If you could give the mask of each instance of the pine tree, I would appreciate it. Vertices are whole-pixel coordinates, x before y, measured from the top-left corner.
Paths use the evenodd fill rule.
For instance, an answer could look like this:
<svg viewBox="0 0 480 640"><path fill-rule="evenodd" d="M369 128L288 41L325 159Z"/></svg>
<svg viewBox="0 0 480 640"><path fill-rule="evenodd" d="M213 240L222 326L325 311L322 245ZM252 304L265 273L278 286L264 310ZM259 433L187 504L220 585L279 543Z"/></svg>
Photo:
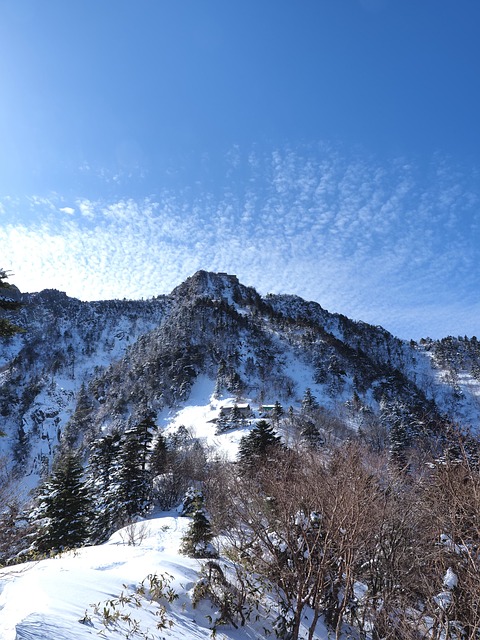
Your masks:
<svg viewBox="0 0 480 640"><path fill-rule="evenodd" d="M198 508L199 503L203 503L203 496L202 492L198 489L194 487L189 487L185 493L182 502L181 516L191 517Z"/></svg>
<svg viewBox="0 0 480 640"><path fill-rule="evenodd" d="M187 447L189 442L192 440L192 436L188 430L184 425L180 425L173 434L169 435L169 445L171 450L181 449Z"/></svg>
<svg viewBox="0 0 480 640"><path fill-rule="evenodd" d="M118 516L119 509L116 492L115 478L118 474L120 463L120 450L121 436L119 432L113 432L102 437L94 443L90 456L87 482L93 497L95 509L95 514L92 524L92 536L95 541L102 542L113 532Z"/></svg>
<svg viewBox="0 0 480 640"><path fill-rule="evenodd" d="M20 295L18 290L15 286L8 283L6 281L10 275L5 270L0 268L0 310L5 311L17 311L21 306ZM22 328L12 323L8 318L0 317L0 338L8 338L23 330Z"/></svg>
<svg viewBox="0 0 480 640"><path fill-rule="evenodd" d="M317 401L310 388L306 388L302 401L301 405L302 413L309 415L320 407Z"/></svg>
<svg viewBox="0 0 480 640"><path fill-rule="evenodd" d="M243 416L237 404L235 403L233 407L231 412L230 419L231 422L233 427L238 427L241 422L242 422L243 418Z"/></svg>
<svg viewBox="0 0 480 640"><path fill-rule="evenodd" d="M149 447L153 437L153 431L156 427L152 416L149 415L132 428L125 431L124 438L121 445L120 458L120 464L114 482L115 497L118 502L119 512L124 522L129 522L135 515L143 515L150 505L152 486L152 476L148 467L149 457Z"/></svg>
<svg viewBox="0 0 480 640"><path fill-rule="evenodd" d="M382 422L388 427L389 437L389 455L390 459L395 465L401 469L406 469L407 465L407 452L412 443L410 425L413 419L407 407L399 401L390 402L382 399L380 405Z"/></svg>
<svg viewBox="0 0 480 640"><path fill-rule="evenodd" d="M150 447L154 433L158 430L154 420L153 414L150 413L142 419L134 429L134 431L139 447L140 459L142 471L146 470L150 454Z"/></svg>
<svg viewBox="0 0 480 640"><path fill-rule="evenodd" d="M194 499L189 503L188 510L191 513L192 521L187 531L182 539L182 543L180 548L180 552L191 557L197 558L216 557L217 554L211 543L213 536L210 519L204 507L204 500L201 492L195 490L189 497Z"/></svg>
<svg viewBox="0 0 480 640"><path fill-rule="evenodd" d="M34 515L34 520L39 528L35 546L40 552L56 551L80 546L88 540L90 531L89 524L91 517L91 502L88 490L83 480L83 468L79 454L69 450L62 457L55 466L49 479L45 484L40 494L38 507Z"/></svg>
<svg viewBox="0 0 480 640"><path fill-rule="evenodd" d="M278 425L279 422L281 418L284 414L284 410L282 406L278 400L277 400L271 412L271 417L274 422Z"/></svg>
<svg viewBox="0 0 480 640"><path fill-rule="evenodd" d="M147 506L148 490L143 464L138 459L139 447L134 433L128 433L123 441L120 456L120 464L116 480L115 493L119 508L119 514L122 524L128 522L136 515L143 514Z"/></svg>
<svg viewBox="0 0 480 640"><path fill-rule="evenodd" d="M79 434L92 434L92 413L94 409L94 401L83 382L77 396L75 409L64 431L63 438L71 447L75 446L79 438Z"/></svg>
<svg viewBox="0 0 480 640"><path fill-rule="evenodd" d="M214 396L219 397L226 386L227 382L226 383L227 373L227 368L225 360L221 358L219 365L216 380L214 392Z"/></svg>
<svg viewBox="0 0 480 640"><path fill-rule="evenodd" d="M239 447L239 459L240 463L250 467L256 464L259 460L263 460L267 458L269 452L273 449L281 447L281 438L276 434L274 429L268 421L264 420L259 420L249 433L240 440Z"/></svg>
<svg viewBox="0 0 480 640"><path fill-rule="evenodd" d="M302 421L302 426L300 431L300 435L303 441L311 448L316 449L320 447L324 443L322 436L318 427L313 420L306 419Z"/></svg>
<svg viewBox="0 0 480 640"><path fill-rule="evenodd" d="M169 452L167 440L162 433L158 433L155 440L150 456L150 461L149 459L151 473L153 477L166 473L169 461Z"/></svg>
<svg viewBox="0 0 480 640"><path fill-rule="evenodd" d="M399 466L401 469L406 468L407 462L407 456L406 452L409 445L409 438L407 429L405 423L400 420L392 422L389 432L389 456L392 462Z"/></svg>

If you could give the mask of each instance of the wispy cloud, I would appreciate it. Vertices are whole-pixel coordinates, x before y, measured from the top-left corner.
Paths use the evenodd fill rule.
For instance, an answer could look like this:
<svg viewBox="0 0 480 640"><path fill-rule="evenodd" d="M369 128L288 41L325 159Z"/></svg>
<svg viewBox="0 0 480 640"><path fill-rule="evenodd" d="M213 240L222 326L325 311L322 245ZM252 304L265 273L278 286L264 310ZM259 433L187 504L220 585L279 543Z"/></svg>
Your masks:
<svg viewBox="0 0 480 640"><path fill-rule="evenodd" d="M14 280L24 291L53 287L83 299L147 297L168 291L199 268L236 273L244 283L255 286L262 292L288 292L319 301L327 309L384 326L404 338L453 333L480 334L478 316L480 195L477 182L439 157L425 168L401 158L382 165L367 156L347 157L327 146L314 150L279 149L267 154L243 153L236 146L226 158L225 181L220 195L201 188L165 191L146 199L91 200L85 197L67 205L58 194L41 198L33 196L23 202L3 201L0 240L3 248L2 266L15 272Z"/></svg>

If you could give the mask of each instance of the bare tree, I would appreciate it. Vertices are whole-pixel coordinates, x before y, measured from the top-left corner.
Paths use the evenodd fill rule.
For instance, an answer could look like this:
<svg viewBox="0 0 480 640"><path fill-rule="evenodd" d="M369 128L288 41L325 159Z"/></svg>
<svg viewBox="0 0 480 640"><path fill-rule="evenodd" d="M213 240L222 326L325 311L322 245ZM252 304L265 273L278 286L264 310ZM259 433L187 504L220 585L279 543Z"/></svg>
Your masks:
<svg viewBox="0 0 480 640"><path fill-rule="evenodd" d="M225 494L228 498L228 504L224 506L222 516L225 523L225 533L230 545L229 553L264 584L266 590L274 590L280 605L280 616L292 639L299 638L302 618L307 609L311 609L308 636L312 638L321 615L335 632L335 637L340 638L345 617L353 604L356 569L364 555L372 528L376 488L374 478L362 460L362 450L354 444L343 447L329 462L314 452L308 455L303 450L301 456L291 451L284 452L255 476L231 477Z"/></svg>
<svg viewBox="0 0 480 640"><path fill-rule="evenodd" d="M434 620L432 636L435 640L461 637L471 640L480 638L480 520L480 472L477 452L468 449L463 439L459 436L455 456L437 461L434 465L430 482L425 493L425 511L434 528L435 555L434 560L435 579L429 583L427 605L429 614Z"/></svg>
<svg viewBox="0 0 480 640"><path fill-rule="evenodd" d="M478 640L480 636L480 472L474 447L467 448L460 442L454 457L428 462L422 453L407 475L389 465L387 452L379 454L353 440L329 451L307 450L280 450L252 474L242 474L235 465L222 465L206 484L207 503L217 529L228 542L226 551L249 578L248 587L267 597L273 592L279 607L278 635L296 640L304 632L311 640L321 617L338 639L344 636L346 623L356 627L361 637L376 640Z"/></svg>

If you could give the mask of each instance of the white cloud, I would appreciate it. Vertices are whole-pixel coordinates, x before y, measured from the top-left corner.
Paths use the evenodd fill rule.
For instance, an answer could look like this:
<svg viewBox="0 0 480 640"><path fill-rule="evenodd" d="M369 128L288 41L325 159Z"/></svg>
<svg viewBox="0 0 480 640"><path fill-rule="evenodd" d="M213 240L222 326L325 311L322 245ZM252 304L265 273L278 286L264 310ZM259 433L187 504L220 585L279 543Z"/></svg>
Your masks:
<svg viewBox="0 0 480 640"><path fill-rule="evenodd" d="M68 214L69 215L74 215L75 211L75 209L71 207L61 207L59 210L64 213Z"/></svg>
<svg viewBox="0 0 480 640"><path fill-rule="evenodd" d="M229 156L228 167L245 165L246 176L242 189L227 182L222 197L197 188L196 197L184 192L165 192L148 199L122 199L106 202L78 199L75 204L81 215L74 219L72 207L59 206L60 199L29 198L29 206L38 209L36 217L18 223L10 212L20 205L3 201L7 223L0 228L4 267L16 273L13 279L24 291L53 287L83 299L147 297L167 292L199 268L236 273L242 281L263 291L295 293L317 301L328 309L384 326L405 338L452 333L480 334L478 325L479 249L475 240L479 225L478 192L466 176L449 170L444 161L433 167L430 181L420 179L416 167L403 160L380 166L366 158L347 159L326 148L319 156L281 149L269 155L245 154L235 149L234 161ZM52 207L70 215L60 220L51 217Z"/></svg>
<svg viewBox="0 0 480 640"><path fill-rule="evenodd" d="M83 199L78 201L77 205L82 216L88 219L93 220L95 216L94 209L94 203L93 203L86 199Z"/></svg>

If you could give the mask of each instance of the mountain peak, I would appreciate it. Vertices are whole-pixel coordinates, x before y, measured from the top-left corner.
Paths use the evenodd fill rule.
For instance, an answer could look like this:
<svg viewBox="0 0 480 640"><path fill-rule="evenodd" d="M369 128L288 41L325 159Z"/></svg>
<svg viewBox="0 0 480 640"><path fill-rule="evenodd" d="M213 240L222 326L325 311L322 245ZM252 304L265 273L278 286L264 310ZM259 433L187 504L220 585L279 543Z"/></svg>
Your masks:
<svg viewBox="0 0 480 640"><path fill-rule="evenodd" d="M199 270L174 289L171 294L173 298L188 300L200 297L208 297L214 299L224 299L231 303L251 296L253 289L249 289L240 283L236 275L219 272L210 272L203 270ZM246 295L248 291L250 295Z"/></svg>

